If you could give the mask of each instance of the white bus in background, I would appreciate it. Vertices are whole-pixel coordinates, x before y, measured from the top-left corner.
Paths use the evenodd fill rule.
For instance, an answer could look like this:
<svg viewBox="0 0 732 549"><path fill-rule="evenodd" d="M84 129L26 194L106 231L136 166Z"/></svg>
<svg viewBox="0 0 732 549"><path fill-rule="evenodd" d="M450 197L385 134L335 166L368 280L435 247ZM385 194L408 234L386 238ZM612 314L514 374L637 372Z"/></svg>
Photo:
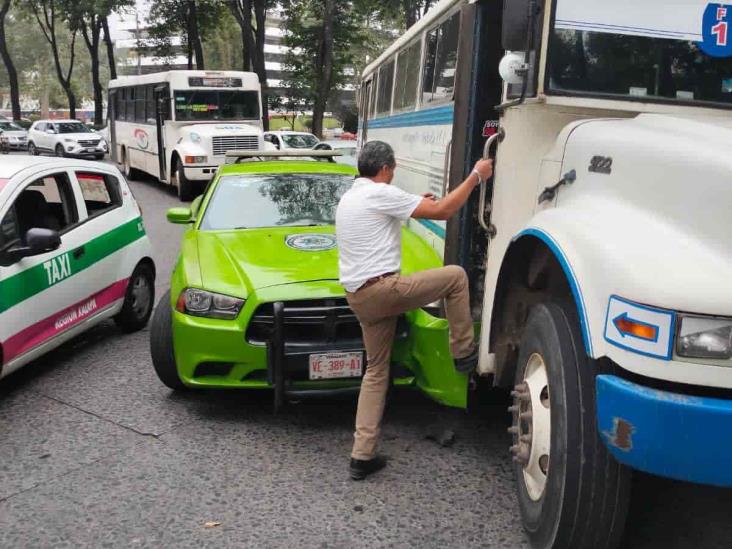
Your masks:
<svg viewBox="0 0 732 549"><path fill-rule="evenodd" d="M196 71L182 70L123 77L110 81L108 119L112 158L123 166L125 174L129 177L139 170L176 187L180 200L189 200L199 193L212 178L218 166L225 164L225 153L229 150L256 150L264 147L261 114L261 91L258 78L255 73L235 71Z"/></svg>
<svg viewBox="0 0 732 549"><path fill-rule="evenodd" d="M439 198L446 192L449 151L453 126L454 99L453 94L458 52L461 2L440 2L371 64L364 70L361 92L361 125L359 131L359 146L367 141L380 140L390 143L394 149L397 162L396 184L408 191L417 194L431 192ZM417 220L409 220L409 227L428 242L441 256L444 250L446 227L445 221Z"/></svg>

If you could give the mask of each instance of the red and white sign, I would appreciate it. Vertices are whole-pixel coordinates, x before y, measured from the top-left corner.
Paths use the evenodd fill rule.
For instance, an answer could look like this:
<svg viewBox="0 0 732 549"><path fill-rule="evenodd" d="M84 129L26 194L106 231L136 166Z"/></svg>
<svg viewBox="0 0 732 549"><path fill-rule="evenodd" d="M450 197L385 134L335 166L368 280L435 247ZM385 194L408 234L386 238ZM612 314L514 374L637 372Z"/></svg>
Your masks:
<svg viewBox="0 0 732 549"><path fill-rule="evenodd" d="M363 352L338 352L313 354L309 355L309 380L361 377L363 368Z"/></svg>

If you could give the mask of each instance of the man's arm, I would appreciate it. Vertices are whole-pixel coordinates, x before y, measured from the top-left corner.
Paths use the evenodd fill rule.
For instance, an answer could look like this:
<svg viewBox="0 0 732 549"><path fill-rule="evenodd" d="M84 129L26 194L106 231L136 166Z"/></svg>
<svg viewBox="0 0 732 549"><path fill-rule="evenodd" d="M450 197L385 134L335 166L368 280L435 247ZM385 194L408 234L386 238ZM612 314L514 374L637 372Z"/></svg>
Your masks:
<svg viewBox="0 0 732 549"><path fill-rule="evenodd" d="M493 170L493 160L479 160L470 175L456 188L440 200L436 201L430 197L426 197L420 202L411 215L411 217L416 218L439 220L447 220L453 216L465 203L469 197L473 189L479 184L481 180L487 180L492 176Z"/></svg>

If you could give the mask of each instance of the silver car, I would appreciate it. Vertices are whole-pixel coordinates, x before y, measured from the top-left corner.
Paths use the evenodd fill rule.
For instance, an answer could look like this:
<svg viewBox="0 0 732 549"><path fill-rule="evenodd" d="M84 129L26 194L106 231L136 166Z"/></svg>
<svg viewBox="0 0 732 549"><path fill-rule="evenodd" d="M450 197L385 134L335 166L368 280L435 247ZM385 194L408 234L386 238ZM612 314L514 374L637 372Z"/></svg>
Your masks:
<svg viewBox="0 0 732 549"><path fill-rule="evenodd" d="M23 128L8 120L0 120L0 139L5 148L19 150L27 148L27 137L28 133Z"/></svg>

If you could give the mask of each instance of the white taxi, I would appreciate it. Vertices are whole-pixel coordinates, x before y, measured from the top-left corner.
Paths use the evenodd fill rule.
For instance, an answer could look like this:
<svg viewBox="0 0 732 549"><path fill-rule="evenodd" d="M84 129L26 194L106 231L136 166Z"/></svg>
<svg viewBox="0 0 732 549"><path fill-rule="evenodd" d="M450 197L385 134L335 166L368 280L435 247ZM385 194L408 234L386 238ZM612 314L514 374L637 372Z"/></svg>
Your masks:
<svg viewBox="0 0 732 549"><path fill-rule="evenodd" d="M6 156L0 163L0 379L44 353L106 318L113 318L122 331L129 332L143 328L149 320L154 301L155 267L150 243L145 233L140 210L123 176L114 166L102 163L48 157Z"/></svg>

